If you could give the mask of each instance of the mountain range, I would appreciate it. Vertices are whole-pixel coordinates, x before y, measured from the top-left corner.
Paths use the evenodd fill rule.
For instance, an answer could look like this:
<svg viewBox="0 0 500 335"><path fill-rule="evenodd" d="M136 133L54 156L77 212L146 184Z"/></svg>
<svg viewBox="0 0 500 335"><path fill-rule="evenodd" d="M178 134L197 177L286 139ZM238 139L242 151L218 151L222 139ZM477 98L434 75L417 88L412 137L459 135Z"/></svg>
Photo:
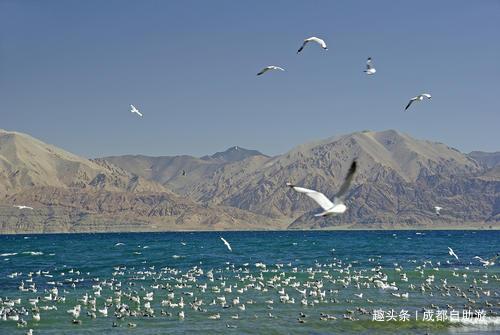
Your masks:
<svg viewBox="0 0 500 335"><path fill-rule="evenodd" d="M0 233L38 232L149 231L182 230L266 229L413 228L458 228L463 227L498 228L500 220L500 154L474 151L468 155L444 144L418 139L394 130L356 132L298 146L281 155L271 157L256 151L235 146L224 151L198 158L186 155L153 157L140 155L127 155L88 159L75 155L22 133L0 130ZM358 169L347 199L348 211L342 216L322 218L313 217L319 210L312 200L287 188L287 182L318 190L332 197L340 186L350 164L355 158L358 162ZM439 217L434 213L434 206L444 207ZM18 209L13 205L28 205L35 209Z"/></svg>

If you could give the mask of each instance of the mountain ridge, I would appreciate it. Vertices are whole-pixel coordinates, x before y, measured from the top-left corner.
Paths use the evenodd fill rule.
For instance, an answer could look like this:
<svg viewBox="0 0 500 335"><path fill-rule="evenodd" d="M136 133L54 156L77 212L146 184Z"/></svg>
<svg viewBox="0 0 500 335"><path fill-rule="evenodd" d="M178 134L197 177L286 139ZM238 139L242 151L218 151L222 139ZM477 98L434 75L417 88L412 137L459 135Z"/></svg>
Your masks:
<svg viewBox="0 0 500 335"><path fill-rule="evenodd" d="M341 227L374 228L395 227L412 228L468 226L498 227L500 220L500 170L442 143L417 139L395 130L354 132L296 146L284 154L270 157L257 151L234 146L224 151L198 158L186 155L153 157L142 155L127 155L88 159L80 157L21 133L0 131L0 231L12 233L27 231L74 231L128 231L243 229L335 229ZM343 215L326 219L313 218L318 209L312 200L294 192L284 185L288 182L315 189L332 198L340 186L350 164L355 158L359 163L347 200L348 211ZM30 212L13 209L14 204L32 205L36 210ZM441 217L436 216L433 210L435 204L444 207Z"/></svg>

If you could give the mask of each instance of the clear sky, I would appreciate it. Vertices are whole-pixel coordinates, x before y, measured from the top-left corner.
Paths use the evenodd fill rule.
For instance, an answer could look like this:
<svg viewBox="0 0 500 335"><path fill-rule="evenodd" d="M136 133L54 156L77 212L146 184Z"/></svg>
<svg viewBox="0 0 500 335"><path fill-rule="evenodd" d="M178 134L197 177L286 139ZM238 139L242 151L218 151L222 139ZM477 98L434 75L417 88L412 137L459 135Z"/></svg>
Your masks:
<svg viewBox="0 0 500 335"><path fill-rule="evenodd" d="M155 155L191 154L201 156L235 145L259 150L268 154L279 154L301 143L355 131L397 129L419 138L440 141L466 152L476 149L490 151L500 150L500 0L402 1L216 1L129 1L83 0L46 1L0 0L0 128L24 132L75 153L89 157L131 153ZM300 55L295 54L305 37L317 36L326 40L330 49L324 52L316 45L308 46ZM412 112L402 112L409 98L423 92L430 92L434 99L415 105ZM372 56L378 73L368 78L363 72L367 56ZM255 77L261 68L272 63L288 70ZM129 104L135 104L144 114L143 120L129 112Z"/></svg>

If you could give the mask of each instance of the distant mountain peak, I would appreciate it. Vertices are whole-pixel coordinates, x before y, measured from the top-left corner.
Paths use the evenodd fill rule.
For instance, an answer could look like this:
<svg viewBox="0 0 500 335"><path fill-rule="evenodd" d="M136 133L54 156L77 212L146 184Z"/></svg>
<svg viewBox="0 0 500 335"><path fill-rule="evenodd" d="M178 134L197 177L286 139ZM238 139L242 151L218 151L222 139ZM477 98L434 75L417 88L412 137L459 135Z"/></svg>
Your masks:
<svg viewBox="0 0 500 335"><path fill-rule="evenodd" d="M252 150L243 148L239 146L233 146L221 152L217 152L210 156L204 156L200 159L207 160L215 160L225 162L235 162L243 160L249 157L256 156L263 156L268 157L257 150Z"/></svg>

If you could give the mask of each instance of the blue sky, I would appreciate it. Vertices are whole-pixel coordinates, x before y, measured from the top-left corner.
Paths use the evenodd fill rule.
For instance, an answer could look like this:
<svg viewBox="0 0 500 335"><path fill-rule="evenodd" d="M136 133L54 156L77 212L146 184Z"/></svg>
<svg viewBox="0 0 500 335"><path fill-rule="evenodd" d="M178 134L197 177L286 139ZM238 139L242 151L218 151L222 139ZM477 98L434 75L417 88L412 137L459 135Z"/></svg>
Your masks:
<svg viewBox="0 0 500 335"><path fill-rule="evenodd" d="M268 154L279 154L301 143L355 131L397 129L419 138L440 141L466 152L476 149L490 151L500 150L500 0L468 1L195 1L28 1L0 0L0 128L24 132L75 153L90 157L130 153L157 155L190 154L200 156L236 145L259 150ZM314 36L324 38L330 47L326 52L313 44L297 56L296 51L305 37ZM432 93L432 101L416 104L412 112L402 112L409 98L421 92ZM285 67L287 71L255 77L260 68L271 64ZM362 72L367 56L372 56L378 73L370 78ZM145 117L141 120L127 110L131 103L141 109Z"/></svg>

